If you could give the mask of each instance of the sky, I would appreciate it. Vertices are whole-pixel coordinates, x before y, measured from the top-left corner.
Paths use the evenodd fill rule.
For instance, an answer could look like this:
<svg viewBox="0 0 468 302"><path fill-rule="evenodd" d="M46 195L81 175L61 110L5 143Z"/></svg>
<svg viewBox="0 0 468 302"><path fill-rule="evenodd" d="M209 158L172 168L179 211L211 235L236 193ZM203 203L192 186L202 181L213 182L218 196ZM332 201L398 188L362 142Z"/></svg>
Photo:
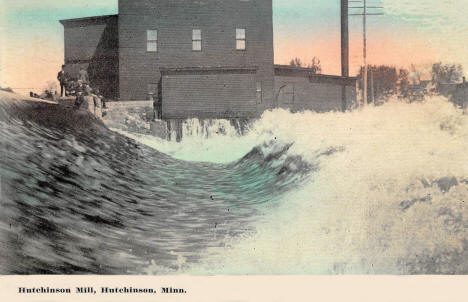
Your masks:
<svg viewBox="0 0 468 302"><path fill-rule="evenodd" d="M461 63L468 71L468 23L465 16L468 0L368 0L369 6L384 6L384 16L368 16L368 63L373 64L384 64L407 68L412 64L426 69L434 62ZM29 91L33 90L39 92L51 81L55 81L57 73L63 61L63 27L57 20L117 13L117 0L0 0L0 85ZM324 74L340 74L340 0L273 0L274 26L275 64L288 64L291 58L298 57L305 63L310 62L314 56L320 59ZM350 16L350 74L355 75L362 63L362 16ZM352 6L361 6L358 2Z"/></svg>

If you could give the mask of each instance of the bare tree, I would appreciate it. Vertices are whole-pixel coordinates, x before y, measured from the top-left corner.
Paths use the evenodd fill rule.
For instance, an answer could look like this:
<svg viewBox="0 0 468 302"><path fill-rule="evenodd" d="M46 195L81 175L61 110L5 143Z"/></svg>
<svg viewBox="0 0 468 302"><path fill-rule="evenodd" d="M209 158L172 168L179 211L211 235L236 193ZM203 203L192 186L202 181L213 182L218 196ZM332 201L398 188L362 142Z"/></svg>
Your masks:
<svg viewBox="0 0 468 302"><path fill-rule="evenodd" d="M308 67L307 68L313 69L314 73L320 74L322 71L321 63L320 59L314 56L310 64L306 66Z"/></svg>
<svg viewBox="0 0 468 302"><path fill-rule="evenodd" d="M320 73L322 72L321 63L320 59L314 56L310 64L305 65L300 58L296 57L293 60L292 58L289 65L295 67L301 67L305 68L312 69L312 72L316 73Z"/></svg>
<svg viewBox="0 0 468 302"><path fill-rule="evenodd" d="M303 67L301 59L297 57L293 58L295 59L291 59L290 64L290 66L297 67Z"/></svg>

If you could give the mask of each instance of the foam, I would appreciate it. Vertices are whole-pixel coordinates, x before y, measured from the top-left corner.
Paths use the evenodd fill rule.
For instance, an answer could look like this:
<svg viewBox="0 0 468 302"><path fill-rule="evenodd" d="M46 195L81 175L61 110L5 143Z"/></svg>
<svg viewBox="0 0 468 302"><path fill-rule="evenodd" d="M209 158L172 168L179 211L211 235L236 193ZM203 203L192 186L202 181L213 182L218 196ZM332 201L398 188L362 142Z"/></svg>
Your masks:
<svg viewBox="0 0 468 302"><path fill-rule="evenodd" d="M435 97L423 103L406 104L395 100L381 107L368 107L356 112L318 114L310 112L295 114L282 110L267 112L252 128L255 133L271 132L280 140L295 143L288 151L318 165L318 169L306 184L285 195L277 207L265 206L263 218L255 224L255 232L226 240L225 247L207 250L200 264L191 267L188 272L196 274L274 274L385 273L466 273L468 269L466 247L468 239L466 229L468 223L466 201L468 194L468 166L465 161L468 148L468 117L443 98ZM339 151L328 156L316 157L332 148Z"/></svg>

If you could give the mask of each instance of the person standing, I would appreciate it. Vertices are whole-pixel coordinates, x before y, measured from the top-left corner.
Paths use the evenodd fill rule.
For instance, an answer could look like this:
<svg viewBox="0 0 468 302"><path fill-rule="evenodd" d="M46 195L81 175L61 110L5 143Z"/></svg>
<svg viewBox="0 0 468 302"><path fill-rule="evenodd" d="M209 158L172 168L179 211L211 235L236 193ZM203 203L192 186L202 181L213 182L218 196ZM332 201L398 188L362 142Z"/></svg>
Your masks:
<svg viewBox="0 0 468 302"><path fill-rule="evenodd" d="M79 80L81 80L83 84L89 84L89 77L87 71L83 68L85 67L80 67L79 76Z"/></svg>
<svg viewBox="0 0 468 302"><path fill-rule="evenodd" d="M65 66L66 65L62 65L61 69L58 74L57 77L58 80L60 84L61 92L61 96L62 98L65 92L65 96L69 96L67 94L66 86L67 88L67 75L64 70Z"/></svg>

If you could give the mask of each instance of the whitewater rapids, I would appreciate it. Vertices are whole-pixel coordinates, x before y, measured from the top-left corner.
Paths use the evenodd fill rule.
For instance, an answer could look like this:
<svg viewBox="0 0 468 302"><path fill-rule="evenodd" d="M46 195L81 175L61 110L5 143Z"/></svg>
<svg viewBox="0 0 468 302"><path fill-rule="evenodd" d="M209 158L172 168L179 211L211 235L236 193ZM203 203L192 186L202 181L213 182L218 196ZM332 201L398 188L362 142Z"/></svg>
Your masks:
<svg viewBox="0 0 468 302"><path fill-rule="evenodd" d="M0 227L3 259L1 263L2 273L40 273L225 274L468 274L467 198L468 194L468 116L443 98L433 97L424 102L409 104L396 100L383 105L345 113L336 112L321 114L306 112L293 114L285 110L271 110L249 126L247 133L240 135L228 121L216 121L202 126L198 120L186 120L182 142L170 142L151 137L122 132L116 134L90 117L89 125L77 129L68 124L23 113L26 109L4 110L1 131L2 208Z"/></svg>

